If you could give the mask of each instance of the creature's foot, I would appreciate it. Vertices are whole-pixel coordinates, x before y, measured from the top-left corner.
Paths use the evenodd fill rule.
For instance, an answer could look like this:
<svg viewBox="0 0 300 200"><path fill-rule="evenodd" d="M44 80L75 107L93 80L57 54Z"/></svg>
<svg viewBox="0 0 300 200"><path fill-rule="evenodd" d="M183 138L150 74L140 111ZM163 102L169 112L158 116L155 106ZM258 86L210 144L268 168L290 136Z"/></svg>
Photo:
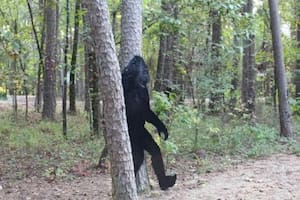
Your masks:
<svg viewBox="0 0 300 200"><path fill-rule="evenodd" d="M173 186L176 182L177 177L176 174L171 176L165 176L161 181L160 179L159 183L161 190L167 190L168 188Z"/></svg>

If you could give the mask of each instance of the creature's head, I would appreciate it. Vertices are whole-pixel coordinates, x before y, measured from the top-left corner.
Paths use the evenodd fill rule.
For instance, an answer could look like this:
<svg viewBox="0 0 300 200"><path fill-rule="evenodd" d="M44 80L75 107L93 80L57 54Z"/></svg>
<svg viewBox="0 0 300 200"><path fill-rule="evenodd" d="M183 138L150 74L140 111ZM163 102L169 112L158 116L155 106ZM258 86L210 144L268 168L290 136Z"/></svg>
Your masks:
<svg viewBox="0 0 300 200"><path fill-rule="evenodd" d="M144 61L142 57L138 56L134 56L134 57L124 69L122 73L123 85L124 83L128 84L132 83L138 85L143 86L141 87L146 87L147 84L150 80L148 69L148 68Z"/></svg>

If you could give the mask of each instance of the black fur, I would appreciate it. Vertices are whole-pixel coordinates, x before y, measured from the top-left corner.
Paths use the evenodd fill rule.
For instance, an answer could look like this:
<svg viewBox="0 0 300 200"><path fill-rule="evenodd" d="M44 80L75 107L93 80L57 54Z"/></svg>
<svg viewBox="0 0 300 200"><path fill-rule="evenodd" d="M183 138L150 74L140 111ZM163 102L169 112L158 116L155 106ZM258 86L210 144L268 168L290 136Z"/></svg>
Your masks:
<svg viewBox="0 0 300 200"><path fill-rule="evenodd" d="M168 137L168 133L167 129L163 123L151 109L149 102L149 96L147 86L147 84L150 80L147 66L141 56L135 56L129 63L122 73L122 83L124 91L126 110L127 121L132 150L135 173L138 171L144 159L144 149L151 155L152 165L159 182L160 187L164 190L174 185L176 181L176 175L170 176L166 176L160 148L155 142L149 132L144 127L146 121L154 125L157 129L159 134L163 133L165 141Z"/></svg>

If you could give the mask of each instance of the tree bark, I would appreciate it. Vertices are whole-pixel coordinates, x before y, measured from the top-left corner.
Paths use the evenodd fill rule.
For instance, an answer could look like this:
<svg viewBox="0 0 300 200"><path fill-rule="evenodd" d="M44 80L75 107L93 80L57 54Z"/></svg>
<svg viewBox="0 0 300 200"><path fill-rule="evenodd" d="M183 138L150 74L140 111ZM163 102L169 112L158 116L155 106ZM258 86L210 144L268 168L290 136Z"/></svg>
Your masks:
<svg viewBox="0 0 300 200"><path fill-rule="evenodd" d="M243 57L243 61L242 82L242 100L244 111L245 113L250 114L251 118L254 118L255 112L255 59L254 34L250 32L249 38L248 38L244 40ZM252 0L248 0L247 4L244 7L244 13L252 14L253 12L253 2Z"/></svg>
<svg viewBox="0 0 300 200"><path fill-rule="evenodd" d="M27 0L27 4L30 16L31 24L35 40L39 56L39 61L37 75L36 95L36 99L35 108L38 113L40 111L41 101L41 72L43 68L43 47L42 47L44 31L44 25L42 25L42 38L40 43L38 37L38 36L35 25L33 19L32 9L29 0ZM42 2L41 1L40 6L44 3Z"/></svg>
<svg viewBox="0 0 300 200"><path fill-rule="evenodd" d="M99 134L100 114L100 104L99 85L99 69L97 68L96 61L96 57L95 52L91 51L89 54L89 62L88 60L89 66L89 72L90 76L89 80L90 90L91 108L92 116L92 135L98 136Z"/></svg>
<svg viewBox="0 0 300 200"><path fill-rule="evenodd" d="M222 101L224 94L218 91L221 89L222 85L220 81L220 76L222 65L220 55L220 48L222 33L222 24L221 15L219 11L215 9L214 9L210 11L210 17L212 21L212 33L211 58L212 62L211 71L211 75L214 83L213 84L213 88L214 88L213 92L211 92L210 96L211 96L209 105L209 109L213 112L220 111L222 107Z"/></svg>
<svg viewBox="0 0 300 200"><path fill-rule="evenodd" d="M123 0L122 3L121 11L122 16L121 23L121 38L120 57L120 61L121 69L123 69L135 55L141 55L142 43L142 1L140 0Z"/></svg>
<svg viewBox="0 0 300 200"><path fill-rule="evenodd" d="M78 40L79 34L79 18L80 4L80 0L76 0L75 7L74 29L73 46L73 48L71 60L70 81L70 83L69 90L70 90L69 95L69 100L70 106L69 104L70 113L75 114L76 112L76 95L75 74L77 59Z"/></svg>
<svg viewBox="0 0 300 200"><path fill-rule="evenodd" d="M280 21L278 6L278 0L269 0L270 22L272 33L273 53L274 57L276 74L277 84L279 99L279 106L280 128L280 136L291 137L292 135L291 115L288 103L288 93L287 82L285 72L284 59L283 54L283 50L281 38Z"/></svg>
<svg viewBox="0 0 300 200"><path fill-rule="evenodd" d="M68 63L68 58L69 40L69 23L70 19L69 5L69 0L66 0L66 5L65 9L66 13L66 30L65 41L64 54L64 58L63 77L63 84L62 105L63 123L63 135L66 136L67 134L67 110L66 106L67 98L67 81Z"/></svg>
<svg viewBox="0 0 300 200"><path fill-rule="evenodd" d="M160 41L158 61L157 66L156 79L154 85L154 89L158 91L165 91L169 92L174 86L174 81L176 73L175 66L177 53L175 52L178 44L178 28L176 24L171 22L165 23L167 22L160 22ZM172 0L163 0L161 3L161 9L163 13L167 16L176 20L178 19L179 11L176 1Z"/></svg>
<svg viewBox="0 0 300 200"><path fill-rule="evenodd" d="M18 104L17 99L17 85L15 81L17 80L16 73L17 75L17 60L18 56L16 52L13 56L13 60L11 65L12 71L12 85L12 103L13 107L14 119L17 119ZM15 38L18 33L17 19L16 21L16 18L13 22L13 31L15 36Z"/></svg>
<svg viewBox="0 0 300 200"><path fill-rule="evenodd" d="M237 100L237 96L236 92L238 88L239 84L239 77L238 72L240 68L240 65L241 51L239 47L240 40L238 36L234 34L233 43L235 47L234 49L235 51L233 62L233 65L234 69L233 69L231 82L230 97L229 103L228 105L231 112L234 112L235 107L238 99Z"/></svg>
<svg viewBox="0 0 300 200"><path fill-rule="evenodd" d="M108 151L110 156L111 166L111 172L113 188L113 199L117 200L126 200L137 199L136 187L134 179L134 173L130 142L128 132L126 121L125 109L123 91L121 81L121 74L115 48L111 26L109 20L108 8L105 0L87 0L83 2L86 3L88 9L88 13L91 17L90 25L92 38L95 45L96 61L101 66L98 66L100 73L100 84L104 99L104 105L105 120L107 131L107 135Z"/></svg>
<svg viewBox="0 0 300 200"><path fill-rule="evenodd" d="M56 97L55 90L55 86L56 76L55 72L56 64L56 4L56 0L45 0L45 12L46 34L46 42L45 57L44 80L44 89L43 98L44 100L42 116L44 120L45 119L54 120L55 118Z"/></svg>
<svg viewBox="0 0 300 200"><path fill-rule="evenodd" d="M298 52L298 56L296 63L295 77L294 81L296 88L295 92L295 96L296 98L300 98L300 56ZM298 0L296 1L297 7L297 11L296 9L297 15L298 16L296 16L298 20L297 21L297 44L298 50L299 52L300 46L300 0ZM300 101L300 99L297 99L297 101Z"/></svg>
<svg viewBox="0 0 300 200"><path fill-rule="evenodd" d="M122 69L127 66L130 60L136 55L141 55L142 43L142 0L123 0L121 7L121 13L122 17L121 22L121 36L120 59L120 64ZM146 162L144 161L137 174L136 178L137 189L139 192L150 189L150 185L146 166Z"/></svg>

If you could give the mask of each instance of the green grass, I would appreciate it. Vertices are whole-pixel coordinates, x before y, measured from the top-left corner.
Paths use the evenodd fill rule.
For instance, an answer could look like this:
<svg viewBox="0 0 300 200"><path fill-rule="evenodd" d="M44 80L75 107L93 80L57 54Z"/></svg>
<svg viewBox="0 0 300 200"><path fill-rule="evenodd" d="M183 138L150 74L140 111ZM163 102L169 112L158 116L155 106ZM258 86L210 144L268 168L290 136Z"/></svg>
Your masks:
<svg viewBox="0 0 300 200"><path fill-rule="evenodd" d="M103 141L102 137L91 138L87 120L80 112L77 116L68 116L68 136L66 140L62 134L62 125L58 118L56 122L42 121L36 113L30 113L30 117L31 121L26 121L21 117L23 113L19 113L19 117L18 120L12 120L9 113L0 113L0 151L2 155L0 159L5 163L5 167L4 171L11 172L11 175L15 175L21 169L25 169L33 167L32 172L21 172L24 173L15 177L20 179L20 177L30 175L25 173L35 173L35 175L46 175L53 168L58 168L58 175L66 175L76 164L83 160L86 160L92 164L97 164L103 145Z"/></svg>
<svg viewBox="0 0 300 200"><path fill-rule="evenodd" d="M166 142L155 136L160 146L169 163L174 163L174 167L190 161L198 166L199 172L211 171L216 168L220 168L231 163L235 160L242 160L282 152L294 153L300 156L300 118L293 117L293 127L295 134L294 139L288 139L279 137L277 119L274 120L273 112L266 112L260 113L260 117L256 119L256 123L248 123L246 119L239 118L235 116L215 116L205 115L188 106L167 104L163 103L169 107L160 117L168 126L170 136ZM83 113L79 113L75 116L68 116L68 134L66 140L62 134L62 125L60 116L58 114L56 122L42 121L40 115L30 111L28 121L24 120L24 113L18 112L18 119L14 119L10 112L2 112L0 115L0 160L1 166L0 175L4 178L21 178L33 175L49 177L54 169L56 169L57 176L69 178L72 177L72 169L79 163L87 161L91 165L96 165L104 144L102 136L96 137L90 137L89 123L86 117ZM153 134L156 129L151 125L146 125ZM266 110L272 109L269 106L263 109ZM162 109L166 106L157 106Z"/></svg>
<svg viewBox="0 0 300 200"><path fill-rule="evenodd" d="M278 149L277 142L278 138L278 132L272 127L260 124L251 125L245 122L237 122L223 123L216 117L211 117L199 121L195 126L185 126L182 124L175 123L171 130L171 131L174 136L174 143L179 144L178 149L182 152L186 151L193 152L198 150L202 150L208 153L218 155L238 155L244 157L253 157L272 153Z"/></svg>

